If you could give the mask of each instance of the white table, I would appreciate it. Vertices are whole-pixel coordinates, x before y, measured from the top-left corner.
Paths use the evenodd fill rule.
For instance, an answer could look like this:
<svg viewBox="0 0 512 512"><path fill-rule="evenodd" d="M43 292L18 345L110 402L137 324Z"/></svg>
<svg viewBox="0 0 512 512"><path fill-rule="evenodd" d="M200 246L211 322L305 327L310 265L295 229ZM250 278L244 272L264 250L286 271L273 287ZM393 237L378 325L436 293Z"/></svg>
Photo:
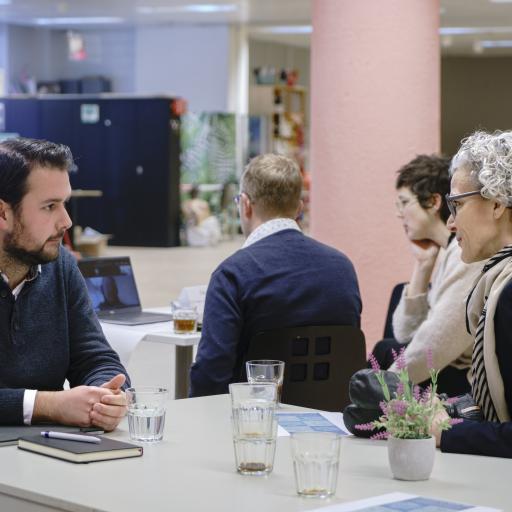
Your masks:
<svg viewBox="0 0 512 512"><path fill-rule="evenodd" d="M431 479L423 482L403 482L392 479L388 465L386 443L349 438L343 438L337 496L329 501L307 500L296 496L288 438L278 438L274 471L269 477L240 476L235 471L231 431L229 398L221 396L172 401L168 403L164 442L146 447L142 458L77 465L19 450L13 446L0 448L0 511L38 511L61 510L77 512L94 511L117 512L201 511L208 512L287 512L308 510L330 504L393 492L404 492L499 508L512 512L512 495L508 489L512 465L512 460L438 453ZM120 429L110 436L127 440L127 424L123 422Z"/></svg>
<svg viewBox="0 0 512 512"><path fill-rule="evenodd" d="M189 369L193 360L193 347L197 345L201 336L199 332L188 335L174 334L173 322L162 322L130 326L100 322L106 337L110 344L119 354L123 363L127 367L133 352L140 343L144 344L153 343L168 345L168 350L164 351L168 359L173 346L175 351L174 366L169 373L167 380L174 374L175 392L175 398L188 398L189 380ZM169 313L170 308L154 308L145 311ZM145 384L139 381L139 385ZM158 350L153 353L159 354Z"/></svg>

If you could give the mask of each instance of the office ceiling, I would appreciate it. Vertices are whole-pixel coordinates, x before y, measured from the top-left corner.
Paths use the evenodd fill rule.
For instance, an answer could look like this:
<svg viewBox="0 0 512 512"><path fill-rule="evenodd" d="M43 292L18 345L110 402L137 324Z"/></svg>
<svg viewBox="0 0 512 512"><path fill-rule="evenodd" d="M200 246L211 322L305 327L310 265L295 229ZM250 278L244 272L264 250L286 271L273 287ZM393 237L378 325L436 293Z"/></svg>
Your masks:
<svg viewBox="0 0 512 512"><path fill-rule="evenodd" d="M308 47L311 39L307 29L311 23L311 0L0 0L0 21L28 25L38 25L64 29L91 26L114 26L172 23L243 23L248 25L251 37L289 43ZM491 55L512 54L512 0L441 0L441 43L444 54L470 54ZM296 28L284 30L283 26ZM295 33L282 33L291 31Z"/></svg>

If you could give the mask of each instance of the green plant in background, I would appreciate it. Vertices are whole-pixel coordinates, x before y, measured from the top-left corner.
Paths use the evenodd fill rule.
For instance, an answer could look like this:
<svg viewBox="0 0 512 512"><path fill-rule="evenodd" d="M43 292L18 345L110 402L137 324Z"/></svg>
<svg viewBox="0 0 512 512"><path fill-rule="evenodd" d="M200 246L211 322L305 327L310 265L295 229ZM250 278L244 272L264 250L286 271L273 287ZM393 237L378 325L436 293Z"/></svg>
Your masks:
<svg viewBox="0 0 512 512"><path fill-rule="evenodd" d="M188 113L182 118L181 139L182 160L181 173L181 182L202 184L209 183L223 183L236 180L236 119L234 114L220 113Z"/></svg>

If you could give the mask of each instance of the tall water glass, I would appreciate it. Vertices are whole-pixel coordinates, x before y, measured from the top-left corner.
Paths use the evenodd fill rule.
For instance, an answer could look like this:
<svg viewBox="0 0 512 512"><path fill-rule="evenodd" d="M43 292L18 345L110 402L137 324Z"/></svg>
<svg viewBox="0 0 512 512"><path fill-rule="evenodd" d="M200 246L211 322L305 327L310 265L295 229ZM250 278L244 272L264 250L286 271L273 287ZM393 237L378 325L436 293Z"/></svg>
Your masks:
<svg viewBox="0 0 512 512"><path fill-rule="evenodd" d="M272 382L276 384L278 389L278 395L277 400L279 404L281 401L285 365L284 361L274 360L251 360L246 362L246 367L247 379L249 383L255 383Z"/></svg>
<svg viewBox="0 0 512 512"><path fill-rule="evenodd" d="M162 440L165 421L165 404L168 399L168 390L164 388L154 387L138 387L126 389L126 394L128 410L128 421L130 437L132 440L146 442L157 442Z"/></svg>
<svg viewBox="0 0 512 512"><path fill-rule="evenodd" d="M334 495L336 491L339 461L339 455L341 438L340 434L329 432L297 432L291 434L291 446L297 492L300 496L325 498Z"/></svg>
<svg viewBox="0 0 512 512"><path fill-rule="evenodd" d="M277 432L277 419L275 415L277 392L277 386L273 383L254 384L246 383L236 383L229 386L232 408L233 441L234 445L236 467L238 472L245 475L262 475L270 473L273 469Z"/></svg>

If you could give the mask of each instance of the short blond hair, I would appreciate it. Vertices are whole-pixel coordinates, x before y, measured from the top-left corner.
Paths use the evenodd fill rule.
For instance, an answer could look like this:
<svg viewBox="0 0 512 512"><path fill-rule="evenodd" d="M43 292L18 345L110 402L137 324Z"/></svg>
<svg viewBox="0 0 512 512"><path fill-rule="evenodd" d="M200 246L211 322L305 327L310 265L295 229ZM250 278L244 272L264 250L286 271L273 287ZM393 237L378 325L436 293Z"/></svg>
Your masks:
<svg viewBox="0 0 512 512"><path fill-rule="evenodd" d="M292 158L274 154L265 154L253 158L247 166L241 178L241 191L246 193L263 216L279 216L294 217L300 204L303 181L298 164Z"/></svg>

